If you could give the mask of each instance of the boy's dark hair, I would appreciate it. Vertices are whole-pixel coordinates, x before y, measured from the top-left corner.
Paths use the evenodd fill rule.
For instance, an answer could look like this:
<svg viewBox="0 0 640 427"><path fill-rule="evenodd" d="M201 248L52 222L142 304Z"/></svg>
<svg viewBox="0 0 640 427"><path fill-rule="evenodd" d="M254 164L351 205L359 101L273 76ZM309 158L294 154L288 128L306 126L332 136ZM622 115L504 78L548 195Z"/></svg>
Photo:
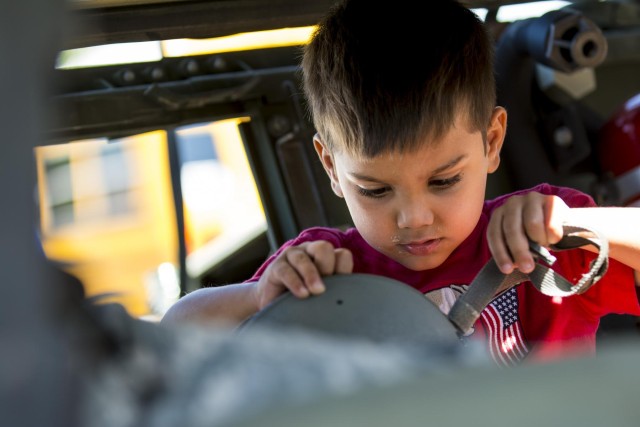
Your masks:
<svg viewBox="0 0 640 427"><path fill-rule="evenodd" d="M464 118L472 130L486 131L496 102L492 43L483 23L470 10L453 0L435 0L424 2L413 0L345 0L336 5L320 24L310 44L305 48L302 64L304 86L316 129L330 149L337 148L370 158L384 152L411 150L424 142L424 138L436 139L450 129L460 112L468 113Z"/></svg>

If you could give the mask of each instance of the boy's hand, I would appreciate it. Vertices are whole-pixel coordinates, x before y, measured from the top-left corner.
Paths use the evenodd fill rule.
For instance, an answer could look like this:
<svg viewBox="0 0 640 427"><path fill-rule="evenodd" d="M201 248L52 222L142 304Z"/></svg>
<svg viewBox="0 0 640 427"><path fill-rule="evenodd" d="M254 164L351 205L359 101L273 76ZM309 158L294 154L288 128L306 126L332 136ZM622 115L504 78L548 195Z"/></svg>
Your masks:
<svg viewBox="0 0 640 427"><path fill-rule="evenodd" d="M267 268L256 285L256 299L258 308L262 309L282 293L288 290L298 298L305 298L312 294L316 295L325 292L325 287L320 276L351 273L353 269L353 259L352 254L348 249L340 248L336 249L332 244L326 241L315 241L305 243L285 249Z"/></svg>
<svg viewBox="0 0 640 427"><path fill-rule="evenodd" d="M529 250L528 239L546 247L559 241L563 236L563 223L568 219L570 208L558 196L544 195L536 192L532 192L524 195L511 197L506 203L494 211L490 220L487 231L488 244L497 265L503 273L509 274L516 268L525 273L531 272L534 268L534 259Z"/></svg>

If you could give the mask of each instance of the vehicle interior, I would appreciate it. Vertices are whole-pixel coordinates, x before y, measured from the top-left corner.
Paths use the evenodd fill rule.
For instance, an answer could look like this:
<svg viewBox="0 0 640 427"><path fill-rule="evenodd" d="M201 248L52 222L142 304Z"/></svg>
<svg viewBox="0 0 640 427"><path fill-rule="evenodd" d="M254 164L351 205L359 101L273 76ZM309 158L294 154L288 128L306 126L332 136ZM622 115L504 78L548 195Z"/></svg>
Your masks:
<svg viewBox="0 0 640 427"><path fill-rule="evenodd" d="M300 85L299 64L301 49L334 0L29 0L13 7L3 19L3 54L6 60L0 79L6 97L0 116L6 130L0 183L4 197L2 263L4 273L1 334L11 351L1 357L26 379L17 390L11 369L2 369L4 405L9 408L27 394L43 411L29 414L27 425L39 425L53 414L62 426L75 424L51 396L59 379L78 380L55 363L73 359L66 341L55 343L61 314L61 287L81 284L82 299L92 304L118 304L132 317L155 323L177 299L199 288L246 281L272 252L303 229L314 226L346 228L352 224L343 201L335 196L311 144L314 131ZM499 172L490 176L487 199L543 182L573 187L591 195L601 205L631 205L640 193L640 185L608 160L635 156L604 136L604 128L640 90L640 1L628 0L524 1L470 0L463 2L483 18L495 39L498 103L509 111L509 128ZM612 316L603 322L602 337L639 336L638 318ZM275 413L261 424L284 425Z"/></svg>
<svg viewBox="0 0 640 427"><path fill-rule="evenodd" d="M140 276L162 275L156 267L162 265L177 275L181 295L204 286L215 286L247 280L269 253L310 226L349 227L350 219L343 201L334 196L310 142L314 132L300 88L298 66L301 45L309 37L312 26L327 9L331 1L301 2L212 2L111 2L71 2L71 27L53 77L54 87L48 106L55 116L46 131L46 146L37 152L43 245L49 258L67 267L91 287L90 294L131 295L127 303L137 315L151 312L149 295L141 302ZM638 90L637 3L633 2L576 2L570 5L573 14L537 18L536 25L555 29L554 41L546 40L544 30L524 31L532 22L509 25L509 7L523 7L512 2L481 1L467 3L484 15L496 38L496 70L500 102L509 112L509 129L500 173L490 176L488 198L543 182L571 186L587 192L601 203L621 203L610 172L600 161L600 128ZM109 64L109 53L92 53L107 65L82 65L83 48L99 45L121 50ZM124 51L134 43L152 45L134 59L127 59ZM134 271L140 265L135 278L113 277L112 264ZM241 38L253 35L258 46L242 46ZM281 42L261 30L282 29ZM160 283L146 279L146 288L164 289ZM86 250L93 238L104 250ZM567 3L540 2L550 10ZM232 44L235 33L239 48L224 47L225 40ZM141 7L152 18L140 22ZM110 290L109 283L120 282L124 288ZM253 193L242 201L233 195ZM79 176L89 169L97 176ZM77 151L69 150L70 142L76 142ZM263 19L268 7L272 21ZM114 259L115 252L129 260ZM134 248L126 239L139 241ZM88 145L84 154L78 145Z"/></svg>

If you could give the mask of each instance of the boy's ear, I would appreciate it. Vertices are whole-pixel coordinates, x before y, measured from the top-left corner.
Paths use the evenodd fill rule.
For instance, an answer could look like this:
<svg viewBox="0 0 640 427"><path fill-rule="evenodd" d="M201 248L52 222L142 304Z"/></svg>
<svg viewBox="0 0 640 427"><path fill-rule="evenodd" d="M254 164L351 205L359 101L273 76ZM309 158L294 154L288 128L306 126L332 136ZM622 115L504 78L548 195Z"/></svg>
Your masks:
<svg viewBox="0 0 640 427"><path fill-rule="evenodd" d="M488 173L492 173L496 171L500 163L500 152L506 135L507 121L507 111L502 107L499 106L494 109L489 126L487 130L486 142L487 150L487 156L489 161L488 166Z"/></svg>
<svg viewBox="0 0 640 427"><path fill-rule="evenodd" d="M313 139L314 147L322 164L325 171L330 178L332 190L339 197L344 197L340 185L332 153L316 132Z"/></svg>

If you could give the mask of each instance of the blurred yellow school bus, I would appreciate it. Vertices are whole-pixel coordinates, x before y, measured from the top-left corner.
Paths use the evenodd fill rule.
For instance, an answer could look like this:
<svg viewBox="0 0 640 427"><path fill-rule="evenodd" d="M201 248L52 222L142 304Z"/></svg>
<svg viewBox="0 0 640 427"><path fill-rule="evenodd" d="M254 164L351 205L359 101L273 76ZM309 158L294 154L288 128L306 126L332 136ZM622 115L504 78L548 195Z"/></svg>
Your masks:
<svg viewBox="0 0 640 427"><path fill-rule="evenodd" d="M36 148L41 237L45 254L83 282L88 297L100 297L102 302L120 302L134 316L160 316L179 297L178 262L178 232L168 148L168 131L177 144L187 253L187 266L196 264L191 273L197 276L199 263L213 262L236 249L233 245L267 229L264 213L238 130L238 124L249 119L240 118L192 125L172 130L160 130L117 139L92 139ZM202 253L211 253L211 247L218 249L214 257L203 257Z"/></svg>

